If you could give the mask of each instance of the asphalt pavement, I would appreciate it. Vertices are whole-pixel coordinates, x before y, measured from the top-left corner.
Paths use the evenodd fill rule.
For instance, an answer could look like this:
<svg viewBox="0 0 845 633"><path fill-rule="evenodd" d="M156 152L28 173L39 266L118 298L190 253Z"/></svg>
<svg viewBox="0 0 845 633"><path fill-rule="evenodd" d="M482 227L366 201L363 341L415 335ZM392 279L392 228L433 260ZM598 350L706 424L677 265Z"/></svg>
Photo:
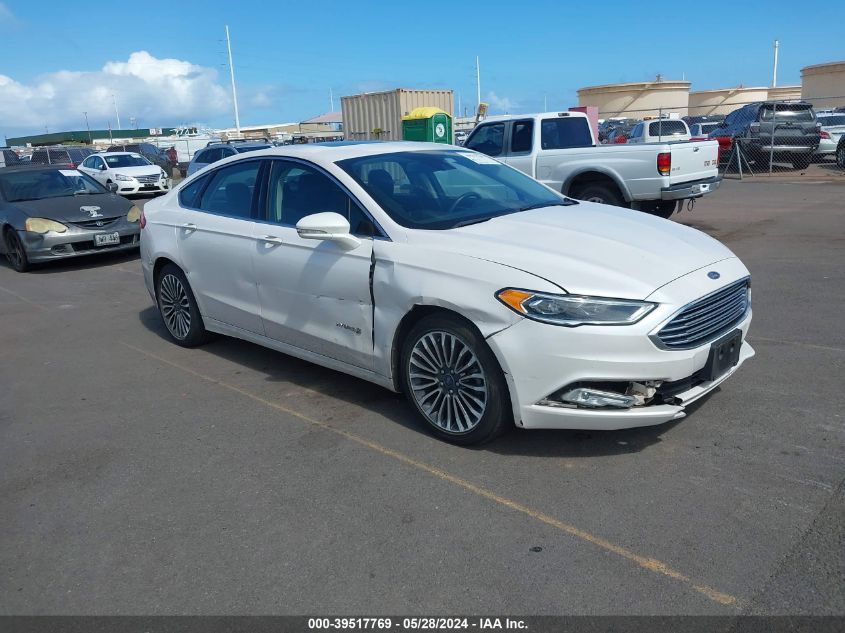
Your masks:
<svg viewBox="0 0 845 633"><path fill-rule="evenodd" d="M617 432L515 431L476 450L454 447L430 437L401 397L367 383L239 340L220 338L191 351L170 344L142 280L137 254L113 255L45 266L25 275L0 264L0 614L774 614L845 614L845 183L758 179L725 182L721 190L675 218L725 241L753 272L754 320L749 338L758 355L684 419L664 426Z"/></svg>

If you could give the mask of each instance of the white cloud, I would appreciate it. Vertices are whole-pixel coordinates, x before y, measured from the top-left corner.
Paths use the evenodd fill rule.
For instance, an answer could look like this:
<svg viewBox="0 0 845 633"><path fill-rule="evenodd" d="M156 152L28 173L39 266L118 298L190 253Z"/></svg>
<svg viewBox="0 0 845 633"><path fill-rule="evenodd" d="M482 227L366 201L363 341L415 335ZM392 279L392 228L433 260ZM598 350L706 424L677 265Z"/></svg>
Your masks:
<svg viewBox="0 0 845 633"><path fill-rule="evenodd" d="M0 24L7 23L12 23L16 22L16 18L9 8L4 4L6 3L0 2Z"/></svg>
<svg viewBox="0 0 845 633"><path fill-rule="evenodd" d="M29 83L21 83L5 75L0 75L0 117L5 127L19 129L32 128L32 133L37 133L47 126L53 131L63 129L84 129L83 111L87 111L91 128L104 128L109 120L116 127L112 94L116 97L123 127L129 127L130 117L134 117L141 127L158 127L193 122L203 118L213 118L229 111L231 102L229 92L219 84L216 70L175 59L158 59L143 50L131 54L126 62L109 61L100 71L72 71L62 70L40 76Z"/></svg>
<svg viewBox="0 0 845 633"><path fill-rule="evenodd" d="M506 97L499 97L495 92L490 91L487 96L487 101L491 110L508 113L519 107L518 103Z"/></svg>

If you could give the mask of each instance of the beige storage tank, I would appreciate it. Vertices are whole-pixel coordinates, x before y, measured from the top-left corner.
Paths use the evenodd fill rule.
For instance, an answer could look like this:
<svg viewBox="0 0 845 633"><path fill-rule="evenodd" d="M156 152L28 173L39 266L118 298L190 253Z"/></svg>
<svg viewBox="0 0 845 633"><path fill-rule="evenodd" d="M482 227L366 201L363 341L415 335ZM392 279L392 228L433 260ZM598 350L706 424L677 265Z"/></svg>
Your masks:
<svg viewBox="0 0 845 633"><path fill-rule="evenodd" d="M613 84L585 87L578 90L579 106L598 106L600 119L623 116L640 119L647 117L676 114L684 117L688 111L690 81L664 80L659 75L655 81Z"/></svg>
<svg viewBox="0 0 845 633"><path fill-rule="evenodd" d="M402 117L410 114L414 109L422 107L436 107L453 117L453 90L427 90L397 89L391 91L345 96L341 98L345 140L402 140Z"/></svg>
<svg viewBox="0 0 845 633"><path fill-rule="evenodd" d="M747 104L767 100L769 93L769 88L765 87L741 87L696 91L689 93L689 116L714 115L725 115Z"/></svg>
<svg viewBox="0 0 845 633"><path fill-rule="evenodd" d="M793 86L786 86L770 87L768 90L768 100L773 101L791 101L800 100L802 97L802 89L801 85L795 85Z"/></svg>
<svg viewBox="0 0 845 633"><path fill-rule="evenodd" d="M802 84L802 98L811 102L816 109L832 108L845 106L845 61L827 63L809 66L801 68Z"/></svg>

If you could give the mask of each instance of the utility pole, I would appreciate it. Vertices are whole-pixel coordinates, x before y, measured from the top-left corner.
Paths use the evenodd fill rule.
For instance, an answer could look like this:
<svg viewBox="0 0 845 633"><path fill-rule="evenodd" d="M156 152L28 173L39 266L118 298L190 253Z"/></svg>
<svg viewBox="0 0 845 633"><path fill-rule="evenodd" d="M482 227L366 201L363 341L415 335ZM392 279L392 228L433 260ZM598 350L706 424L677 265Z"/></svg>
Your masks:
<svg viewBox="0 0 845 633"><path fill-rule="evenodd" d="M231 81L234 110L236 129L238 135L240 138L241 133L236 88L232 57L230 38L229 29L228 25L225 26L228 57Z"/></svg>
<svg viewBox="0 0 845 633"><path fill-rule="evenodd" d="M480 63L478 55L476 58L476 69L477 91L477 106L480 106L481 102L480 74Z"/></svg>
<svg viewBox="0 0 845 633"><path fill-rule="evenodd" d="M778 58L779 40L775 39L774 42L774 55L773 72L772 87L777 87L777 76Z"/></svg>
<svg viewBox="0 0 845 633"><path fill-rule="evenodd" d="M121 126L119 113L115 95L113 93L112 95L113 103L116 116L117 126L118 130L122 129Z"/></svg>
<svg viewBox="0 0 845 633"><path fill-rule="evenodd" d="M330 112L334 112L335 110L334 111L333 93L331 87L329 88L330 98Z"/></svg>
<svg viewBox="0 0 845 633"><path fill-rule="evenodd" d="M85 118L86 124L86 128L88 132L89 141L89 145L93 143L91 134L90 127L87 115L87 111L84 111L83 114Z"/></svg>

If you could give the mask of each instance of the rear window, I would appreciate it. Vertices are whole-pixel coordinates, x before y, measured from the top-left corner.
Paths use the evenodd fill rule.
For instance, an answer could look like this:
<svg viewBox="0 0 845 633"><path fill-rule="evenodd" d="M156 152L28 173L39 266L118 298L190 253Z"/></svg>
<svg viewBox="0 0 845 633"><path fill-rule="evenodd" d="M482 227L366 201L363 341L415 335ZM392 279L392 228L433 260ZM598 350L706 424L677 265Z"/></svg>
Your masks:
<svg viewBox="0 0 845 633"><path fill-rule="evenodd" d="M649 127L649 136L661 136L682 135L686 135L688 132L686 125L682 120L660 120L651 123Z"/></svg>
<svg viewBox="0 0 845 633"><path fill-rule="evenodd" d="M787 119L792 121L811 122L815 119L813 111L811 107L796 107L790 104L778 104L776 108L772 105L764 105L760 110L760 121L771 121L774 115L779 119Z"/></svg>
<svg viewBox="0 0 845 633"><path fill-rule="evenodd" d="M837 115L833 116L819 116L817 120L821 123L822 126L841 126L845 125L845 115Z"/></svg>
<svg viewBox="0 0 845 633"><path fill-rule="evenodd" d="M591 147L593 143L588 120L583 117L561 117L553 119L544 119L541 123L541 146L544 150L580 147Z"/></svg>
<svg viewBox="0 0 845 633"><path fill-rule="evenodd" d="M4 160L6 164L16 164L21 162L19 158L15 152L11 150L3 150L3 154Z"/></svg>

